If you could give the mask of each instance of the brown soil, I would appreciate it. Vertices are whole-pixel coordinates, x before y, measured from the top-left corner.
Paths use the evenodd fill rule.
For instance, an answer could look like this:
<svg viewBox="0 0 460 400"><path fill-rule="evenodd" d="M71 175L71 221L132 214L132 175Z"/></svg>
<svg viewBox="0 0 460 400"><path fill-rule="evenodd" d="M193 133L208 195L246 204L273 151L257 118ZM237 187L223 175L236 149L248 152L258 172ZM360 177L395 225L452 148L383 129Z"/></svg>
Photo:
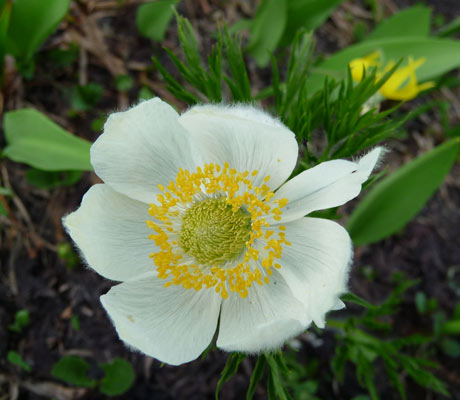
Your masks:
<svg viewBox="0 0 460 400"><path fill-rule="evenodd" d="M26 166L3 159L0 166L3 185L11 187L16 195L8 202L10 218L1 217L0 246L0 399L36 400L49 398L64 399L104 399L98 392L66 386L51 377L51 366L63 355L81 355L92 365L91 372L96 378L100 372L96 365L120 356L131 361L136 371L136 383L123 399L212 399L219 375L228 356L220 351L211 352L208 357L179 367L161 366L159 362L127 349L119 340L99 301L99 296L107 291L113 284L82 265L70 271L56 253L57 244L69 240L60 223L62 216L78 207L83 195L99 178L88 172L76 186L45 190L34 188L25 179ZM4 93L4 111L27 107L37 108L66 128L84 138L94 141L98 133L91 130L91 122L96 118L135 103L139 87L146 84L157 95L184 107L165 92L158 74L152 69L150 57L158 54L166 66L170 65L159 45L140 37L135 28L135 11L139 1L132 0L119 7L111 0L80 0L72 3L72 16L44 45L32 80L22 80L11 67ZM439 308L449 316L460 298L460 168L457 164L444 184L421 213L401 233L374 245L356 249L355 260L350 283L351 290L371 302L378 302L385 298L394 286L391 277L395 271L404 271L409 278L420 278L420 283L406 293L401 311L393 318L394 335L403 336L419 332L430 334L432 326L431 318L418 315L414 305L414 295L418 290L438 300ZM190 19L197 30L204 55L210 47L216 20L224 18L229 24L254 12L255 2L204 0L194 2L184 0L179 10ZM332 377L329 366L334 349L334 334L327 329L322 336L323 346L314 347L311 340L303 336L299 359L306 360L318 359L319 367L311 377L319 382L318 396L323 399L350 399L365 392L350 373L344 385L339 385ZM433 114L423 116L406 127L408 138L403 142L388 143L393 150L387 161L393 168L436 145L443 139L439 115ZM350 14L371 26L373 22L369 8L355 0L338 9L318 33L318 50L328 54L353 41ZM104 88L103 98L94 109L69 117L68 90L77 83L99 82ZM434 349L431 358L441 364L437 375L447 383L454 399L460 399L460 362ZM244 361L239 373L223 388L222 399L243 399L255 361L251 359ZM44 55L49 49L66 46L74 40L81 46L79 57L71 66L58 68ZM460 15L458 0L433 0L428 2L447 22ZM7 329L19 309L28 309L32 319L21 335ZM460 123L459 89L445 90L439 96L454 100L450 117L452 125ZM130 73L135 80L135 87L127 93L117 93L113 78L120 73ZM8 350L17 350L32 367L32 373L25 373L5 360ZM408 380L408 399L442 399L439 395L416 386ZM387 14L416 3L408 0L381 0L382 11ZM259 71L250 63L251 80L257 88L266 85L271 78L268 70ZM378 383L385 399L397 399L397 395L382 377ZM177 51L178 45L173 23L163 44ZM80 330L73 330L70 317L79 316ZM262 384L258 389L256 399L267 398ZM369 271L373 271L374 278L369 282Z"/></svg>

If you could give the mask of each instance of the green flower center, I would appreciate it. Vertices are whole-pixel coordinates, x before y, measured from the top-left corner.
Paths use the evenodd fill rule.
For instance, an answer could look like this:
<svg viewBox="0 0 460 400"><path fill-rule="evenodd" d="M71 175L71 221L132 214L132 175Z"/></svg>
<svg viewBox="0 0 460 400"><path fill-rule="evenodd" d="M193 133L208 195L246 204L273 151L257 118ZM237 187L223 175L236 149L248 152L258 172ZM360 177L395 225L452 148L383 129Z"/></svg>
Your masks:
<svg viewBox="0 0 460 400"><path fill-rule="evenodd" d="M250 237L251 225L251 215L247 212L241 209L234 211L232 205L227 204L225 197L219 198L209 198L195 203L186 211L182 219L182 225L179 237L179 244L186 253L194 258L198 263L211 266L219 266L226 262L234 260L239 257L245 248L246 244Z"/></svg>

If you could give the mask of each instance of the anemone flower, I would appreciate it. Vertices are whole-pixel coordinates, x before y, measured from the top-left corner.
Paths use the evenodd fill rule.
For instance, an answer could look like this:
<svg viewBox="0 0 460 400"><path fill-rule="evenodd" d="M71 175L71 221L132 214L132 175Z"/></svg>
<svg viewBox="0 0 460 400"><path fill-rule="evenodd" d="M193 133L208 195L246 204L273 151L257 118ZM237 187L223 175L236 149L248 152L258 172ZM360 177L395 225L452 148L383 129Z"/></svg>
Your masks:
<svg viewBox="0 0 460 400"><path fill-rule="evenodd" d="M279 348L287 340L301 333L313 322L320 327L324 326L325 312L343 307L339 297L345 290L352 253L351 240L345 229L333 221L304 216L314 211L338 206L357 196L378 160L382 148L377 148L356 162L337 160L322 163L285 182L294 169L298 155L298 146L293 133L278 120L261 110L249 105L203 105L194 107L179 116L172 107L157 98L139 104L125 112L112 114L105 125L104 132L91 148L91 161L96 173L105 183L93 185L85 195L79 209L64 218L64 225L90 267L105 278L121 282L100 298L122 341L163 362L176 365L196 359L216 336L216 345L223 350L256 353Z"/></svg>

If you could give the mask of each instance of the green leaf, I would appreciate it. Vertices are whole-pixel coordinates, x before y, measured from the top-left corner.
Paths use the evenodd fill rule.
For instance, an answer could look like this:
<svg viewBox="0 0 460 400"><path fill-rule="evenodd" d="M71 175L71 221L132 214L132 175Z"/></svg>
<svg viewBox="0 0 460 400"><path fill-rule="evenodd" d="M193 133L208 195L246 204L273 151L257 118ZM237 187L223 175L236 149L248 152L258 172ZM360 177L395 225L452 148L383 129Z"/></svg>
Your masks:
<svg viewBox="0 0 460 400"><path fill-rule="evenodd" d="M215 395L215 399L218 400L221 389L223 384L233 377L236 373L241 362L246 358L246 354L238 353L231 353L227 360L226 364L223 370L222 370L220 378L217 385Z"/></svg>
<svg viewBox="0 0 460 400"><path fill-rule="evenodd" d="M74 331L78 332L80 329L80 323L78 315L72 315L71 318L71 324Z"/></svg>
<svg viewBox="0 0 460 400"><path fill-rule="evenodd" d="M257 386L258 383L262 378L264 374L266 365L267 363L264 355L263 354L258 356L258 359L254 368L253 372L251 376L249 387L246 396L246 400L251 400L253 397L255 393Z"/></svg>
<svg viewBox="0 0 460 400"><path fill-rule="evenodd" d="M12 4L12 0L5 0L0 3L0 87L4 86L3 85L4 65L4 61L6 50L6 45L7 35L11 14Z"/></svg>
<svg viewBox="0 0 460 400"><path fill-rule="evenodd" d="M285 369L284 363L281 359L272 354L267 354L266 357L267 363L269 367L268 370L268 386L273 395L274 393L278 399L282 400L286 400L290 399L290 396L283 384L281 379L280 368L283 370Z"/></svg>
<svg viewBox="0 0 460 400"><path fill-rule="evenodd" d="M12 196L13 192L9 189L4 187L0 187L0 196ZM2 201L0 201L0 215L7 216L8 216L8 212L4 205ZM4 200L3 198L2 200Z"/></svg>
<svg viewBox="0 0 460 400"><path fill-rule="evenodd" d="M47 53L47 57L58 67L66 67L70 66L78 59L79 53L79 48L77 44L71 43L67 49L63 49L57 48L51 50Z"/></svg>
<svg viewBox="0 0 460 400"><path fill-rule="evenodd" d="M115 83L118 91L124 92L130 90L133 86L134 82L133 78L129 75L118 75L115 80Z"/></svg>
<svg viewBox="0 0 460 400"><path fill-rule="evenodd" d="M1 202L0 203L0 215L7 216L8 216L8 212L7 210Z"/></svg>
<svg viewBox="0 0 460 400"><path fill-rule="evenodd" d="M102 98L104 90L102 86L96 83L89 83L85 85L78 85L74 87L71 93L70 97L70 101L72 106L74 110L79 111L87 111L92 109L99 101Z"/></svg>
<svg viewBox="0 0 460 400"><path fill-rule="evenodd" d="M26 176L27 181L31 184L42 189L50 189L61 186L70 186L76 183L81 179L82 173L81 171L66 171L62 172L54 171L45 171L33 168L32 168L27 171Z"/></svg>
<svg viewBox="0 0 460 400"><path fill-rule="evenodd" d="M17 311L15 315L15 319L13 324L9 325L9 329L14 332L21 333L24 327L25 327L29 324L30 320L30 314L28 310L24 309Z"/></svg>
<svg viewBox="0 0 460 400"><path fill-rule="evenodd" d="M360 203L352 214L347 225L347 229L356 245L362 245L376 242L402 229L423 207L445 178L456 158L460 145L460 139L454 139L443 144L408 163L375 185Z"/></svg>
<svg viewBox="0 0 460 400"><path fill-rule="evenodd" d="M77 386L88 387L95 387L96 381L88 378L87 373L89 368L89 364L84 360L80 357L76 356L64 356L57 362L53 366L51 372L52 376L69 384Z"/></svg>
<svg viewBox="0 0 460 400"><path fill-rule="evenodd" d="M143 85L139 91L138 96L139 101L146 100L150 99L154 97L154 94L149 87Z"/></svg>
<svg viewBox="0 0 460 400"><path fill-rule="evenodd" d="M460 66L460 41L447 39L416 37L391 37L382 39L367 41L351 46L335 54L317 66L307 81L309 86L310 94L318 91L323 85L324 80L326 76L331 76L338 79L343 78L347 72L347 66L353 59L365 56L377 50L381 51L383 58L387 61L391 60L398 61L411 56L415 59L424 58L425 62L416 70L418 81L424 81L437 78L442 74L455 68Z"/></svg>
<svg viewBox="0 0 460 400"><path fill-rule="evenodd" d="M449 393L444 383L428 371L424 369L421 362L422 360L401 354L399 354L399 360L402 366L406 372L410 375L412 379L420 385L424 387L430 388L448 397L450 397Z"/></svg>
<svg viewBox="0 0 460 400"><path fill-rule="evenodd" d="M66 242L62 242L57 245L57 253L59 258L65 262L66 266L69 270L73 270L78 264L79 263L79 259L77 255L70 244Z"/></svg>
<svg viewBox="0 0 460 400"><path fill-rule="evenodd" d="M425 293L419 291L419 292L416 293L415 299L415 303L417 310L419 314L424 314L427 310L427 298L425 294Z"/></svg>
<svg viewBox="0 0 460 400"><path fill-rule="evenodd" d="M276 48L283 34L287 21L287 0L265 0L261 2L250 28L251 36L246 50L253 56L257 64L262 67L269 63L271 54Z"/></svg>
<svg viewBox="0 0 460 400"><path fill-rule="evenodd" d="M252 20L248 19L241 18L232 25L233 26L228 27L228 32L232 35L244 30L249 30L251 26Z"/></svg>
<svg viewBox="0 0 460 400"><path fill-rule="evenodd" d="M251 87L245 62L243 57L240 38L231 35L225 27L219 31L219 39L218 44L223 47L230 75L230 76L225 75L224 78L232 94L232 101L237 102L249 102L252 100L251 91Z"/></svg>
<svg viewBox="0 0 460 400"><path fill-rule="evenodd" d="M5 196L12 196L13 194L12 190L8 188L2 187L0 187L0 195Z"/></svg>
<svg viewBox="0 0 460 400"><path fill-rule="evenodd" d="M342 301L346 302L350 302L361 306L368 309L373 309L377 307L373 305L360 297L353 293L349 292L341 296Z"/></svg>
<svg viewBox="0 0 460 400"><path fill-rule="evenodd" d="M75 136L62 128L35 109L23 109L5 113L4 122L5 135L8 145L4 150L3 155L14 161L21 162L42 170L51 171L80 170L81 171L92 170L89 154L91 143Z"/></svg>
<svg viewBox="0 0 460 400"><path fill-rule="evenodd" d="M441 348L443 352L447 355L451 357L456 358L460 357L460 344L459 342L449 338L444 338L441 343Z"/></svg>
<svg viewBox="0 0 460 400"><path fill-rule="evenodd" d="M100 364L100 367L105 371L105 375L100 384L100 391L109 396L115 396L123 394L130 389L135 379L135 373L131 364L127 361L121 358L115 358L112 362Z"/></svg>
<svg viewBox="0 0 460 400"><path fill-rule="evenodd" d="M441 330L444 334L455 335L460 335L460 320L452 320L445 323L444 324L441 329Z"/></svg>
<svg viewBox="0 0 460 400"><path fill-rule="evenodd" d="M18 59L25 63L30 62L34 54L45 40L55 29L67 13L70 5L70 0L47 0L45 5L42 0L14 0L13 5L6 43L7 51L13 55Z"/></svg>
<svg viewBox="0 0 460 400"><path fill-rule="evenodd" d="M448 24L440 29L436 34L440 37L445 37L453 34L460 30L460 17L457 17L452 21Z"/></svg>
<svg viewBox="0 0 460 400"><path fill-rule="evenodd" d="M389 377L390 381L393 385L398 391L400 395L402 400L406 400L407 396L405 388L400 376L399 376L398 372L391 363L385 360L384 361L385 369L386 369L388 377Z"/></svg>
<svg viewBox="0 0 460 400"><path fill-rule="evenodd" d="M29 372L31 371L31 368L29 364L23 360L19 353L18 353L14 351L9 351L7 355L7 358L9 362L20 367L26 371Z"/></svg>
<svg viewBox="0 0 460 400"><path fill-rule="evenodd" d="M91 128L94 132L99 133L103 130L103 127L107 119L107 115L103 115L92 120L91 124Z"/></svg>
<svg viewBox="0 0 460 400"><path fill-rule="evenodd" d="M308 31L316 30L329 16L336 7L344 1L342 0L289 0L287 4L287 22L283 36L280 42L280 46L287 46L292 42L298 30L302 28Z"/></svg>
<svg viewBox="0 0 460 400"><path fill-rule="evenodd" d="M458 303L455 308L454 311L453 315L453 319L460 319L460 303Z"/></svg>
<svg viewBox="0 0 460 400"><path fill-rule="evenodd" d="M136 18L136 24L139 31L142 35L153 40L158 41L163 40L168 26L173 16L173 6L176 6L180 0L157 0L157 1L145 3L138 8Z"/></svg>
<svg viewBox="0 0 460 400"><path fill-rule="evenodd" d="M388 38L392 37L397 38L405 36L415 36L428 37L430 30L431 9L422 5L417 5L396 13L392 16L379 24L368 36L366 39L367 41Z"/></svg>

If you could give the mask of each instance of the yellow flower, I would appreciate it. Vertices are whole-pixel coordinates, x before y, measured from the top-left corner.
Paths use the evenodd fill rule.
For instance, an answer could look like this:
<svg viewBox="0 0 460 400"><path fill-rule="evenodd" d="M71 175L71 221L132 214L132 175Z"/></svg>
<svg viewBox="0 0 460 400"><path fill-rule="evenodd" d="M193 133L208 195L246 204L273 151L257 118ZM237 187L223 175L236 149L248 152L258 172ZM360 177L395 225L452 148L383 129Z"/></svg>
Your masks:
<svg viewBox="0 0 460 400"><path fill-rule="evenodd" d="M397 68L379 90L379 93L385 98L393 100L410 100L416 97L421 91L426 90L435 86L434 82L428 82L420 84L417 83L416 69L420 67L425 61L424 57L414 60L413 57L409 57L407 66ZM373 67L377 68L376 79L377 82L389 71L395 66L395 62L390 60L383 69L379 60L381 56L380 52L376 51L362 58L353 59L349 64L353 81L360 82L363 78L364 72L368 69Z"/></svg>

